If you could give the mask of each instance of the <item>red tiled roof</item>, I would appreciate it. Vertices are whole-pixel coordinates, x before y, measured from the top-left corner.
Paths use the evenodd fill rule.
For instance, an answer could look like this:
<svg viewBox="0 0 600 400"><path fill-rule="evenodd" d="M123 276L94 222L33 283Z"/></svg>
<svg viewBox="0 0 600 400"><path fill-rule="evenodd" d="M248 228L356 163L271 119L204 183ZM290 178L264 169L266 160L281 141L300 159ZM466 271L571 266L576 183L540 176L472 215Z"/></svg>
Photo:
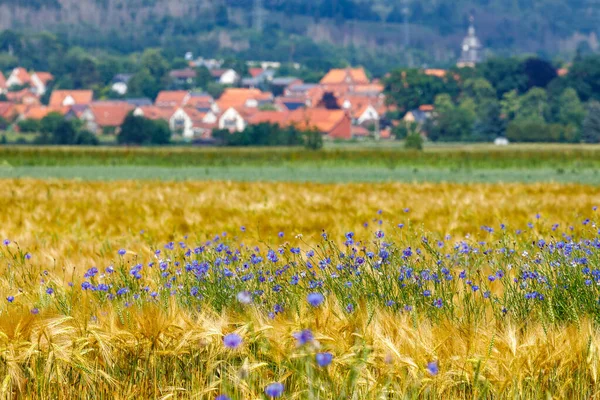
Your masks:
<svg viewBox="0 0 600 400"><path fill-rule="evenodd" d="M427 104L419 106L419 110L425 112L429 112L434 111L434 106L429 104Z"/></svg>
<svg viewBox="0 0 600 400"><path fill-rule="evenodd" d="M143 112L143 117L154 120L164 120L168 121L174 114L178 107L170 107L148 106L143 106L138 108Z"/></svg>
<svg viewBox="0 0 600 400"><path fill-rule="evenodd" d="M289 117L290 124L293 123L301 129L311 128L315 128L324 133L328 133L335 129L342 121L348 117L345 111L341 110L331 110L323 108L312 108L308 109L299 109L292 112Z"/></svg>
<svg viewBox="0 0 600 400"><path fill-rule="evenodd" d="M0 89L2 89L6 88L6 79L0 70Z"/></svg>
<svg viewBox="0 0 600 400"><path fill-rule="evenodd" d="M285 111L259 111L250 117L247 122L250 124L268 123L275 124L282 126L286 126L289 116L289 112Z"/></svg>
<svg viewBox="0 0 600 400"><path fill-rule="evenodd" d="M156 106L184 106L189 98L189 92L184 90L180 90L178 91L163 91L159 92L157 97L155 101Z"/></svg>
<svg viewBox="0 0 600 400"><path fill-rule="evenodd" d="M569 71L568 68L561 68L557 70L557 75L560 77L565 76L567 75Z"/></svg>
<svg viewBox="0 0 600 400"><path fill-rule="evenodd" d="M69 111L69 107L57 107L37 105L36 106L32 106L28 108L21 114L24 119L29 119L40 120L47 116L48 114L53 113L58 113L64 116Z"/></svg>
<svg viewBox="0 0 600 400"><path fill-rule="evenodd" d="M8 120L15 116L17 112L16 112L14 104L9 102L0 102L0 117L2 117Z"/></svg>
<svg viewBox="0 0 600 400"><path fill-rule="evenodd" d="M9 101L15 103L30 104L28 105L36 104L40 104L39 98L34 94L27 88L21 90L16 92L10 92L6 93L6 96Z"/></svg>
<svg viewBox="0 0 600 400"><path fill-rule="evenodd" d="M51 95L49 103L50 106L62 106L64 101L67 97L71 97L74 101L75 105L76 104L84 105L89 104L93 101L93 90L54 90Z"/></svg>
<svg viewBox="0 0 600 400"><path fill-rule="evenodd" d="M21 67L18 67L12 70L11 76L14 75L18 78L21 83L21 84L25 85L29 83L31 78L29 74L26 69Z"/></svg>
<svg viewBox="0 0 600 400"><path fill-rule="evenodd" d="M260 100L269 100L272 98L272 94L263 92L258 89L236 88L227 88L218 100L217 104L222 112L231 107L238 108L244 107L247 101L251 99Z"/></svg>
<svg viewBox="0 0 600 400"><path fill-rule="evenodd" d="M344 69L332 69L321 79L320 84L325 85L355 84L368 84L369 80L363 68L358 68L354 69L350 68Z"/></svg>
<svg viewBox="0 0 600 400"><path fill-rule="evenodd" d="M261 68L249 68L249 70L248 71L250 76L254 78L258 76L264 72L265 71Z"/></svg>
<svg viewBox="0 0 600 400"><path fill-rule="evenodd" d="M89 105L90 110L93 114L97 125L101 127L114 127L122 125L126 117L135 107L126 102L113 101L115 102L94 102Z"/></svg>
<svg viewBox="0 0 600 400"><path fill-rule="evenodd" d="M48 83L50 81L54 80L54 76L51 73L47 72L35 72L34 74L37 76L40 81L44 84Z"/></svg>

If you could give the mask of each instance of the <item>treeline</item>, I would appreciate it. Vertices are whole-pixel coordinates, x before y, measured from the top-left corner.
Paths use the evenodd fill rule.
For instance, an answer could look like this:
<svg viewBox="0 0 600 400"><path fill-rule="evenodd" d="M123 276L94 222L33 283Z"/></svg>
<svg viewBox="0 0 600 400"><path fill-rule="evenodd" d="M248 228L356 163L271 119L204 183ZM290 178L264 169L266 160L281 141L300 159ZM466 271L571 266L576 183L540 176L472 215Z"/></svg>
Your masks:
<svg viewBox="0 0 600 400"><path fill-rule="evenodd" d="M322 135L319 131L312 129L302 130L293 125L282 127L278 124L268 123L258 123L260 124L248 125L242 132L231 132L226 129L218 130L220 129L213 130L212 135L219 145L244 147L245 146L303 146L308 149L317 150L323 147L323 142Z"/></svg>
<svg viewBox="0 0 600 400"><path fill-rule="evenodd" d="M396 70L385 80L387 100L397 106L398 112L391 118L399 118L407 112L418 108L423 105L434 105L435 110L422 126L400 125L395 131L397 136L404 137L417 128L426 132L429 139L435 141L491 141L498 137L506 137L510 140L524 142L600 142L600 127L596 121L600 98L600 56L593 55L575 59L573 64L559 74L555 65L539 58L521 59L517 58L491 59L475 68L454 69L447 72L445 77L431 76L420 70Z"/></svg>

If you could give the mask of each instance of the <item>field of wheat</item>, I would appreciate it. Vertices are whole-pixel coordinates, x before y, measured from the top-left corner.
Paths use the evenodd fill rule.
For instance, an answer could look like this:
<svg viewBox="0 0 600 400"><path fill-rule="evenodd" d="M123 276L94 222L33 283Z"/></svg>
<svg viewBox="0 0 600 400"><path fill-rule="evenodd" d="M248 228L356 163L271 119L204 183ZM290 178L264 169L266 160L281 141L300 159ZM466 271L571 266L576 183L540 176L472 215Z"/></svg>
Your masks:
<svg viewBox="0 0 600 400"><path fill-rule="evenodd" d="M533 398L595 398L599 396L600 340L600 233L597 224L600 187L550 184L326 184L126 181L98 182L23 180L2 180L0 244L0 398L131 398L260 399Z"/></svg>

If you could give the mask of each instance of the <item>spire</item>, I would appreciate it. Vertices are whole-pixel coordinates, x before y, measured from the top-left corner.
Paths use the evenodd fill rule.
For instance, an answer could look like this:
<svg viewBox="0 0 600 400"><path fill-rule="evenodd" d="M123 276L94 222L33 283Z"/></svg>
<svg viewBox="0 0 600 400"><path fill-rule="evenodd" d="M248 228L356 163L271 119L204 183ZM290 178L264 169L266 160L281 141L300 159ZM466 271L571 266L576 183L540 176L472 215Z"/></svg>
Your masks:
<svg viewBox="0 0 600 400"><path fill-rule="evenodd" d="M474 22L474 16L470 14L469 21L469 26L467 36L463 39L461 51L461 56L457 64L458 67L473 67L482 60L482 51L483 47L480 41L476 35L475 27Z"/></svg>

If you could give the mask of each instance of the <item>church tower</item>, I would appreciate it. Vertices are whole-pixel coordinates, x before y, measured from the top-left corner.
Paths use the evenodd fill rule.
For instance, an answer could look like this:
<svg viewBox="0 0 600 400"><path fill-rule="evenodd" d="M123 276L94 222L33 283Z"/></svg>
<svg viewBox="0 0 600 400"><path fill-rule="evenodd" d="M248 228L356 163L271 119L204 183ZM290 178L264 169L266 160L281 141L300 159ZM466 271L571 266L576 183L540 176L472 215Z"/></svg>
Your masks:
<svg viewBox="0 0 600 400"><path fill-rule="evenodd" d="M463 39L461 52L462 50L461 56L457 64L458 68L469 67L475 67L476 64L482 61L483 55L483 47L480 41L476 35L474 24L474 18L472 15L470 18L470 24L467 36Z"/></svg>

